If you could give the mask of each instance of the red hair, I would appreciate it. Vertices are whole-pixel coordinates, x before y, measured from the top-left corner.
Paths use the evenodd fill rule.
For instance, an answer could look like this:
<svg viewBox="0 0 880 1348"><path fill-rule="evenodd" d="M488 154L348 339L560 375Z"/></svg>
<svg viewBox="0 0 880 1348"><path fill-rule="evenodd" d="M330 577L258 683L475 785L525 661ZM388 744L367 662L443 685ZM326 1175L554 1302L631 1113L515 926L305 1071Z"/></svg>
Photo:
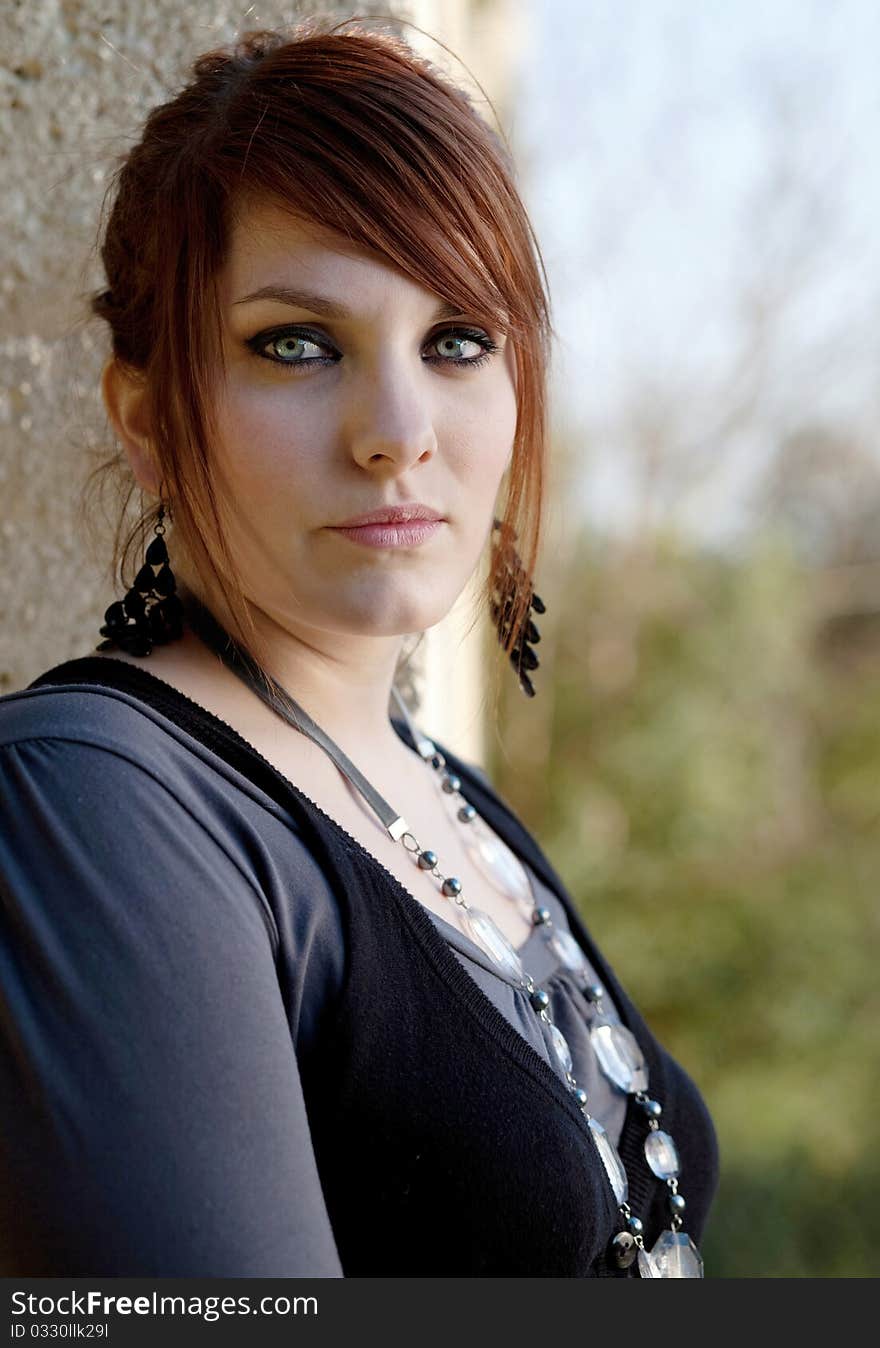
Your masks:
<svg viewBox="0 0 880 1348"><path fill-rule="evenodd" d="M226 257L233 213L249 202L271 202L316 226L329 227L388 260L409 278L507 332L516 359L518 411L503 520L514 533L525 573L506 599L511 615L506 651L525 617L542 528L546 446L546 390L551 328L544 265L505 144L475 109L469 97L396 35L365 30L354 20L312 19L291 29L247 31L230 46L203 53L191 64L189 82L169 101L149 111L139 142L123 155L107 187L113 202L99 244L108 286L90 297L90 311L108 322L114 357L144 382L155 459L164 499L173 501L173 521L198 572L218 585L230 609L233 633L262 664L260 644L227 545L211 461L213 372L223 367L222 317L215 279ZM122 543L125 512L136 484L131 477L114 542L113 565L126 589L131 550L153 528L159 507L146 511ZM90 476L128 467L121 451ZM500 583L493 564L487 577L486 602Z"/></svg>

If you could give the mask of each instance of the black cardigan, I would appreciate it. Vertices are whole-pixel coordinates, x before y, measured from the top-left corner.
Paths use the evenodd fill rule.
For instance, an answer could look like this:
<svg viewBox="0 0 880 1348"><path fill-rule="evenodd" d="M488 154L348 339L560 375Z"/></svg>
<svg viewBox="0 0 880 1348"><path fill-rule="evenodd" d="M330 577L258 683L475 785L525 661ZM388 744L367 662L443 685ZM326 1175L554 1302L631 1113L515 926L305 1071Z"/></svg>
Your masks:
<svg viewBox="0 0 880 1348"><path fill-rule="evenodd" d="M436 1276L635 1277L636 1265L623 1273L607 1260L608 1241L623 1223L582 1112L558 1076L507 1021L469 976L423 908L382 864L226 724L147 672L122 662L84 657L49 670L29 686L102 683L147 703L255 783L295 819L290 845L308 848L340 903L346 937L345 970L339 997L299 1068L313 1149L344 1276ZM499 835L558 894L571 927L643 1050L649 1069L649 1093L663 1105L662 1126L673 1135L681 1160L680 1188L687 1201L685 1229L699 1243L718 1178L717 1136L695 1084L655 1038L598 949L557 873L513 809L465 762L440 743L466 797ZM644 1159L645 1116L631 1099L618 1149L628 1172L631 1208L643 1221L648 1249L668 1224L665 1185L653 1176ZM394 721L398 734L413 747L404 721Z"/></svg>

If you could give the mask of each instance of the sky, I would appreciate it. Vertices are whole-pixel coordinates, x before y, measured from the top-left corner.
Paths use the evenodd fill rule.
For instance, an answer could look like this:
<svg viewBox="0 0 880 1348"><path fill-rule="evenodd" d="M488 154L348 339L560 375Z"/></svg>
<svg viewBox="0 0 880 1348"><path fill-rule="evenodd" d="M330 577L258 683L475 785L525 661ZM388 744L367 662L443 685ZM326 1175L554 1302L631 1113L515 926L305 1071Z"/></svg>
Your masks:
<svg viewBox="0 0 880 1348"><path fill-rule="evenodd" d="M876 149L880 127L880 4L873 0L546 0L528 7L532 31L520 58L518 96L506 122L547 269L557 334L553 390L554 421L578 447L578 506L607 528L630 528L641 508L637 449L651 420L699 461L695 490L681 492L668 507L688 530L734 535L746 525L748 492L781 437L807 418L844 421L873 438L880 408L876 322L880 292L880 181ZM738 432L717 436L715 418L730 399L736 362L750 351L757 404ZM765 314L760 359L755 359L756 314Z"/></svg>

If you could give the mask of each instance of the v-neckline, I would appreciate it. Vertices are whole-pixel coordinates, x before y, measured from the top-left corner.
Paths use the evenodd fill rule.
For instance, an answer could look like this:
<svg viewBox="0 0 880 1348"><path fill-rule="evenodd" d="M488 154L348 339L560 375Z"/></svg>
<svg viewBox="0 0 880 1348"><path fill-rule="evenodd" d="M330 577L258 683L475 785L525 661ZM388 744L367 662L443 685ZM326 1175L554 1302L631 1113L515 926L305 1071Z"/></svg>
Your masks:
<svg viewBox="0 0 880 1348"><path fill-rule="evenodd" d="M111 656L87 656L70 659L44 672L22 691L61 685L94 692L95 685L126 694L187 732L186 719L198 721L212 729L215 738L230 740L244 758L258 761L262 769L309 810L314 810L339 837L342 845L373 872L379 871L418 942L450 987L467 1002L473 1014L578 1124L595 1152L595 1145L581 1107L548 1062L511 1024L460 963L425 908L392 872L340 823L279 770L227 722L159 676ZM567 917L571 931L611 995L623 1025L635 1034L648 1066L650 1094L666 1109L663 1065L643 1021L591 937L557 873L512 808L495 789L484 784L457 755L435 739L435 743L462 782L462 792L522 862L530 864L557 897ZM637 1215L645 1210L652 1179L643 1152L646 1121L634 1097L630 1096L617 1148L626 1169L630 1193L629 1200ZM414 752L418 751L402 718L390 717L399 736ZM229 764L231 759L193 734L212 752ZM231 766L249 777L242 767L232 761ZM160 702L178 714L167 714ZM610 1270L602 1276L620 1276ZM508 827L498 828L500 818Z"/></svg>
<svg viewBox="0 0 880 1348"><path fill-rule="evenodd" d="M225 720L166 680L150 671L111 656L87 656L71 659L39 676L29 687L45 686L43 680L63 669L86 666L86 673L91 674L93 665L100 667L110 663L118 671L128 671L117 678L109 678L104 685L126 691L126 682L137 686L143 679L170 704L184 704L192 716L214 725L215 732L235 741L242 751L256 759L280 781L287 790L293 790L312 808L319 812L344 838L347 846L353 845L388 876L397 882L412 902L426 907L375 855L337 820L271 762L244 736ZM390 720L398 736L408 749L421 759L418 748L403 717L390 716ZM478 945L456 926L441 915L432 913L466 944L466 953L474 952L480 964L485 956ZM515 950L520 959L537 934L534 928ZM483 965L511 986L518 986L513 978L488 963ZM65 685L70 681L65 673Z"/></svg>

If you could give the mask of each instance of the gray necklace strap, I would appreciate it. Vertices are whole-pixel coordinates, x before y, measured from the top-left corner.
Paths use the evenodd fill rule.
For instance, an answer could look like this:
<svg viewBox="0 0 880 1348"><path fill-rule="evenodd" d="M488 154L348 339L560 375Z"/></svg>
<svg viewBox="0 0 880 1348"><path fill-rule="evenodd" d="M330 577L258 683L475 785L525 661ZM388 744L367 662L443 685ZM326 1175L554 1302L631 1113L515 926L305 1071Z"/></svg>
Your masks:
<svg viewBox="0 0 880 1348"><path fill-rule="evenodd" d="M406 821L372 785L343 751L280 684L258 665L253 659L218 622L210 611L191 593L181 596L188 624L200 639L220 657L225 665L267 705L293 726L310 737L326 751L346 777L354 784L377 814L390 836L397 842L408 829ZM430 758L436 751L435 744L413 727L407 708L397 689L391 689L422 758Z"/></svg>

